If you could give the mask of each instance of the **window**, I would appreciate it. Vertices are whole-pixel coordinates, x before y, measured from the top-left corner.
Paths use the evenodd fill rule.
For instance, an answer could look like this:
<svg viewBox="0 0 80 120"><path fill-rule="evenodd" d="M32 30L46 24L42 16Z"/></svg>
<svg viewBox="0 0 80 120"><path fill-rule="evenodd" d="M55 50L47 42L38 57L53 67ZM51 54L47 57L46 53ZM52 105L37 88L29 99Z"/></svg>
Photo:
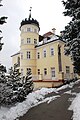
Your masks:
<svg viewBox="0 0 80 120"><path fill-rule="evenodd" d="M23 75L23 69L21 69L21 75Z"/></svg>
<svg viewBox="0 0 80 120"><path fill-rule="evenodd" d="M54 49L52 47L50 50L50 55L53 56L54 54Z"/></svg>
<svg viewBox="0 0 80 120"><path fill-rule="evenodd" d="M51 77L55 77L55 67L52 67L51 70Z"/></svg>
<svg viewBox="0 0 80 120"><path fill-rule="evenodd" d="M18 66L20 66L20 57L18 57L17 60Z"/></svg>
<svg viewBox="0 0 80 120"><path fill-rule="evenodd" d="M30 32L31 30L31 28L27 28L27 32Z"/></svg>
<svg viewBox="0 0 80 120"><path fill-rule="evenodd" d="M29 72L30 71L31 73L31 68L27 68L27 72Z"/></svg>
<svg viewBox="0 0 80 120"><path fill-rule="evenodd" d="M27 42L28 44L31 43L31 39L29 38L27 38Z"/></svg>
<svg viewBox="0 0 80 120"><path fill-rule="evenodd" d="M37 33L37 29L34 29L34 32Z"/></svg>
<svg viewBox="0 0 80 120"><path fill-rule="evenodd" d="M40 75L40 69L38 69L38 75Z"/></svg>
<svg viewBox="0 0 80 120"><path fill-rule="evenodd" d="M44 75L47 75L47 68L44 68Z"/></svg>
<svg viewBox="0 0 80 120"><path fill-rule="evenodd" d="M34 44L37 44L37 39L34 39Z"/></svg>
<svg viewBox="0 0 80 120"><path fill-rule="evenodd" d="M30 51L27 51L27 59L30 59L31 58Z"/></svg>
<svg viewBox="0 0 80 120"><path fill-rule="evenodd" d="M21 39L21 45L24 44L24 39Z"/></svg>
<svg viewBox="0 0 80 120"><path fill-rule="evenodd" d="M21 59L23 59L23 53L21 53Z"/></svg>
<svg viewBox="0 0 80 120"><path fill-rule="evenodd" d="M66 73L68 73L69 75L70 71L70 66L66 66Z"/></svg>
<svg viewBox="0 0 80 120"><path fill-rule="evenodd" d="M43 56L46 57L46 50L43 51Z"/></svg>
<svg viewBox="0 0 80 120"><path fill-rule="evenodd" d="M37 52L37 59L40 59L40 54L41 53Z"/></svg>

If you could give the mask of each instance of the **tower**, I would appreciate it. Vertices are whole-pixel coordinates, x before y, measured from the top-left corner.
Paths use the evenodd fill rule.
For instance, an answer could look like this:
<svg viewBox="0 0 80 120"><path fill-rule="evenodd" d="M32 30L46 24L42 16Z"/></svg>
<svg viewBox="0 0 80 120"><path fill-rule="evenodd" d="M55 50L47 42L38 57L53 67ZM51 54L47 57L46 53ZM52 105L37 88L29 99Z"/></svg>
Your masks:
<svg viewBox="0 0 80 120"><path fill-rule="evenodd" d="M31 6L30 9L29 17L24 20L22 20L20 27L21 34L20 35L21 39L20 50L20 70L22 74L23 72L23 75L26 75L27 71L30 70L31 70L33 76L34 75L36 74L36 52L35 45L38 44L39 40L39 30L40 30L38 21L32 18L31 15Z"/></svg>

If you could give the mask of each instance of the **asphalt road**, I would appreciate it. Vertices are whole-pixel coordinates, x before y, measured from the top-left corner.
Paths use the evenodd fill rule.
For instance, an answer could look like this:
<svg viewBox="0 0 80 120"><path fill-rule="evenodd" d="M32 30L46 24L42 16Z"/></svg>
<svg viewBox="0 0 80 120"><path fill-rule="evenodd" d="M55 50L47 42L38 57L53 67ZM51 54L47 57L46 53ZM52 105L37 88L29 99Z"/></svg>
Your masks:
<svg viewBox="0 0 80 120"><path fill-rule="evenodd" d="M43 103L35 107L30 109L26 114L19 118L19 120L72 120L72 117L73 111L68 110L69 106L71 105L71 101L68 99L75 97L75 95L64 93L71 90L71 93L77 92L76 93L80 92L80 83L79 83L75 85L71 88L67 88L63 90L59 91L59 93L52 93L46 96L47 97L58 95L59 95L61 96L56 99L52 101L48 104L47 103Z"/></svg>

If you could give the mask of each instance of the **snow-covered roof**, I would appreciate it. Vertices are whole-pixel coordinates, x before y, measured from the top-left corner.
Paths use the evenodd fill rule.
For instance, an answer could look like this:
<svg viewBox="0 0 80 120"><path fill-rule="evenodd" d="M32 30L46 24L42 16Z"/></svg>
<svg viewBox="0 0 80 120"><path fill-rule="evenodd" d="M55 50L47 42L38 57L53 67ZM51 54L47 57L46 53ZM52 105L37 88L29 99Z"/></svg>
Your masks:
<svg viewBox="0 0 80 120"><path fill-rule="evenodd" d="M53 36L49 36L45 38L35 46L38 47L42 45L47 44L51 42L53 42L57 40L59 40L59 36L57 35L51 35Z"/></svg>

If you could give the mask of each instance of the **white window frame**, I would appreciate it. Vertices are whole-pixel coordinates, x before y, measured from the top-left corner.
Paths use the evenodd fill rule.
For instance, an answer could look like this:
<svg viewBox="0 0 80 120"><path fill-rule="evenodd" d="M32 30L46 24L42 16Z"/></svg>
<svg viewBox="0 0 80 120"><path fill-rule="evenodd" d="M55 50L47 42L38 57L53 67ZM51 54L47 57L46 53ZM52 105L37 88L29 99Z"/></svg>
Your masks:
<svg viewBox="0 0 80 120"><path fill-rule="evenodd" d="M55 77L55 67L51 67L51 76L52 78Z"/></svg>
<svg viewBox="0 0 80 120"><path fill-rule="evenodd" d="M27 32L31 32L31 28L29 26L27 29Z"/></svg>
<svg viewBox="0 0 80 120"><path fill-rule="evenodd" d="M46 58L47 54L47 53L46 49L43 49L43 57Z"/></svg>
<svg viewBox="0 0 80 120"><path fill-rule="evenodd" d="M47 75L47 68L44 68L44 75Z"/></svg>
<svg viewBox="0 0 80 120"><path fill-rule="evenodd" d="M34 44L37 44L37 39L34 39Z"/></svg>
<svg viewBox="0 0 80 120"><path fill-rule="evenodd" d="M54 56L54 48L52 46L50 49L50 55L53 56Z"/></svg>
<svg viewBox="0 0 80 120"><path fill-rule="evenodd" d="M40 75L40 69L37 70L38 75Z"/></svg>
<svg viewBox="0 0 80 120"><path fill-rule="evenodd" d="M70 74L70 66L66 66L66 74Z"/></svg>
<svg viewBox="0 0 80 120"><path fill-rule="evenodd" d="M27 44L30 44L31 42L31 38L27 38Z"/></svg>
<svg viewBox="0 0 80 120"><path fill-rule="evenodd" d="M30 59L31 57L31 52L29 51L27 51L27 59Z"/></svg>
<svg viewBox="0 0 80 120"><path fill-rule="evenodd" d="M40 52L37 52L37 59L40 59Z"/></svg>
<svg viewBox="0 0 80 120"><path fill-rule="evenodd" d="M28 73L29 70L31 73L31 68L27 67L29 68L26 69Z"/></svg>
<svg viewBox="0 0 80 120"><path fill-rule="evenodd" d="M34 27L34 32L37 33L37 29L35 28Z"/></svg>

